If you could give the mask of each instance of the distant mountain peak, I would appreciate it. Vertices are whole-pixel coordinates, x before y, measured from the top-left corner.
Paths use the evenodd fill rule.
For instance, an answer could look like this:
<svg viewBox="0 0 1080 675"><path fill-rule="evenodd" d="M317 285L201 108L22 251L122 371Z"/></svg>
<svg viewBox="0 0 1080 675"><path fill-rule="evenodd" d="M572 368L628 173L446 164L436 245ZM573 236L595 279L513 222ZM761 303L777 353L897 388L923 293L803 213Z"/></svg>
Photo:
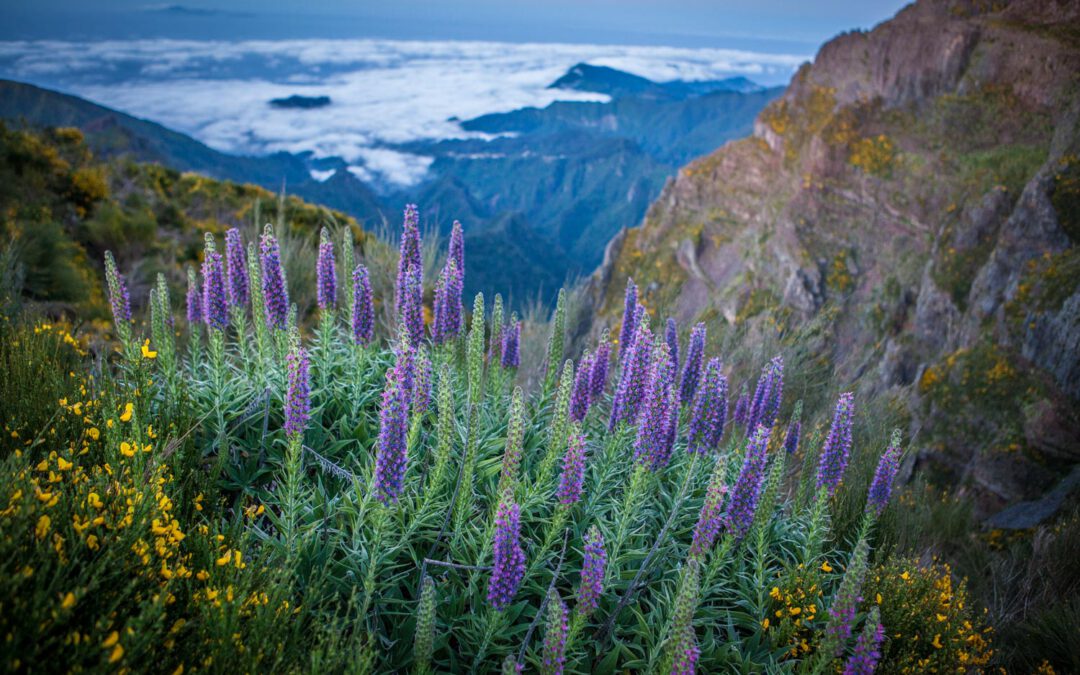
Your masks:
<svg viewBox="0 0 1080 675"><path fill-rule="evenodd" d="M683 99L718 91L745 93L762 91L763 87L741 75L720 80L698 81L675 80L667 82L657 82L644 77L610 67L579 62L567 70L565 74L549 85L549 89L584 91L603 94L616 98L630 97Z"/></svg>

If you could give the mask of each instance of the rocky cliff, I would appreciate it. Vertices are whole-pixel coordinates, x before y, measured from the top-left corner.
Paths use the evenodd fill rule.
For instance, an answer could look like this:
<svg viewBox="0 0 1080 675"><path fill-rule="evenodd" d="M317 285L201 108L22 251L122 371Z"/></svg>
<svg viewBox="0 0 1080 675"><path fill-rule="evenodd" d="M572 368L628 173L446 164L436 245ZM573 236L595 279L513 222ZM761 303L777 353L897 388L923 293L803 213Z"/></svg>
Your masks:
<svg viewBox="0 0 1080 675"><path fill-rule="evenodd" d="M715 347L728 358L736 388L774 351L782 351L792 366L794 391L821 415L835 395L814 383L832 382L856 388L864 408L908 426L916 465L974 495L981 515L1039 496L1080 460L1080 248L1080 3L1045 0L998 2L923 0L870 31L843 34L823 46L813 62L800 68L786 92L758 117L752 137L733 142L687 166L668 184L639 227L619 233L583 294L592 332L619 322L626 277L634 277L653 316L674 315L685 332L694 321L706 321Z"/></svg>

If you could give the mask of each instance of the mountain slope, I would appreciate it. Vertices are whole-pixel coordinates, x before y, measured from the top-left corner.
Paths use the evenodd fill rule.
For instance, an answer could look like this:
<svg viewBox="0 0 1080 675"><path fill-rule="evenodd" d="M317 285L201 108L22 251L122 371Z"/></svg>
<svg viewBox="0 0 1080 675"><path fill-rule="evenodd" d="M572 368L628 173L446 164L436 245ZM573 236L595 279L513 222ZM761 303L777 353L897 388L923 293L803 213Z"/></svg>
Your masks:
<svg viewBox="0 0 1080 675"><path fill-rule="evenodd" d="M651 207L642 225L617 236L587 290L586 302L599 316L592 330L619 321L625 278L633 276L658 317L670 311L684 325L705 319L728 350L758 364L773 351L783 351L794 373L792 387L822 417L836 394L813 386L827 376L855 387L868 414L904 424L914 441L916 464L974 494L980 515L1041 494L1080 459L1077 402L1080 396L1080 231L1077 214L1080 189L1080 11L1076 3L1020 1L995 8L972 2L922 0L873 30L842 35L823 46L813 63L801 69L785 93L758 116L752 137L731 143L685 167ZM741 364L737 377L752 377L751 368Z"/></svg>
<svg viewBox="0 0 1080 675"><path fill-rule="evenodd" d="M141 162L153 162L182 171L194 171L214 178L254 184L276 191L286 186L289 192L318 201L330 192L310 175L306 162L300 157L286 153L255 157L233 155L217 151L188 136L155 123L125 114L80 98L19 82L0 80L0 118L26 121L37 126L79 128L85 134L88 145L102 158L126 156ZM328 205L345 210L363 220L381 220L381 206L372 190L350 175L344 189L335 191Z"/></svg>

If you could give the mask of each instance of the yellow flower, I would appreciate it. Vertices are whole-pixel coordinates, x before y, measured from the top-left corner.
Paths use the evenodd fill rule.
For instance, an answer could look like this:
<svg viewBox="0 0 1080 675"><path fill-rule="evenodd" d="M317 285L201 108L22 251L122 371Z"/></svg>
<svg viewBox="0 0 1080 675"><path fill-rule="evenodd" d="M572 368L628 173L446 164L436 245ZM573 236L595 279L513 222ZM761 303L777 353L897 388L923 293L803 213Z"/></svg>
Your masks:
<svg viewBox="0 0 1080 675"><path fill-rule="evenodd" d="M205 570L201 570L196 574L197 580L204 581L210 577L209 573Z"/></svg>
<svg viewBox="0 0 1080 675"><path fill-rule="evenodd" d="M109 657L109 663L115 663L121 659L124 654L124 650L121 645L117 644L114 648Z"/></svg>
<svg viewBox="0 0 1080 675"><path fill-rule="evenodd" d="M58 467L60 471L65 471L69 470L73 467L73 463L67 460L62 457L57 458Z"/></svg>
<svg viewBox="0 0 1080 675"><path fill-rule="evenodd" d="M100 437L100 430L95 427L91 427L88 431L88 435L94 440L98 440Z"/></svg>
<svg viewBox="0 0 1080 675"><path fill-rule="evenodd" d="M47 515L41 515L37 523L35 532L38 539L44 539L49 531L51 524L51 518Z"/></svg>
<svg viewBox="0 0 1080 675"><path fill-rule="evenodd" d="M120 416L120 421L125 423L130 421L132 417L133 413L133 404L128 402L125 406L124 411Z"/></svg>
<svg viewBox="0 0 1080 675"><path fill-rule="evenodd" d="M131 444L125 441L121 443L120 450L123 455L127 457L131 457L135 455L135 451Z"/></svg>
<svg viewBox="0 0 1080 675"><path fill-rule="evenodd" d="M154 351L149 348L150 340L146 339L141 349L143 357L149 359L154 359L157 355L157 351Z"/></svg>
<svg viewBox="0 0 1080 675"><path fill-rule="evenodd" d="M943 646L940 641L941 634L936 634L932 642L933 646L938 649L942 649Z"/></svg>
<svg viewBox="0 0 1080 675"><path fill-rule="evenodd" d="M824 572L829 573L833 571L833 568L829 565L827 561L823 561L823 562L820 569Z"/></svg>
<svg viewBox="0 0 1080 675"><path fill-rule="evenodd" d="M76 604L76 600L74 595L72 592L68 592L63 598L61 604L62 609L69 609Z"/></svg>
<svg viewBox="0 0 1080 675"><path fill-rule="evenodd" d="M765 631L769 628L770 623L768 618L767 618L762 621L762 626Z"/></svg>
<svg viewBox="0 0 1080 675"><path fill-rule="evenodd" d="M880 593L877 593L876 596L876 603L880 605L882 602L882 597Z"/></svg>
<svg viewBox="0 0 1080 675"><path fill-rule="evenodd" d="M101 509L104 505L98 494L95 492L90 492L88 495L88 502L90 506L96 509Z"/></svg>
<svg viewBox="0 0 1080 675"><path fill-rule="evenodd" d="M232 551L227 550L223 556L215 560L217 566L224 566L228 564L232 559Z"/></svg>
<svg viewBox="0 0 1080 675"><path fill-rule="evenodd" d="M900 576L901 579L906 581L910 579L910 575L908 571L904 571Z"/></svg>
<svg viewBox="0 0 1080 675"><path fill-rule="evenodd" d="M117 644L119 640L119 633L116 631L112 631L102 644L102 648L107 649Z"/></svg>
<svg viewBox="0 0 1080 675"><path fill-rule="evenodd" d="M87 545L90 550L95 551L99 548L98 537L92 534L87 537L86 542Z"/></svg>

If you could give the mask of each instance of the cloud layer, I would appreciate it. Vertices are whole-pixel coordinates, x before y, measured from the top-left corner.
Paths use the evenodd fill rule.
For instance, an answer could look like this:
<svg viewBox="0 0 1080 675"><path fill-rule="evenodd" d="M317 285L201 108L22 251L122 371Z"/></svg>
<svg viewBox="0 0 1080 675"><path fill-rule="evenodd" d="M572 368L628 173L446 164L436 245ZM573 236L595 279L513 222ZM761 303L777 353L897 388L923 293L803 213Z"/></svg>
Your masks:
<svg viewBox="0 0 1080 675"><path fill-rule="evenodd" d="M455 120L550 103L555 100L605 100L600 95L545 89L571 66L581 61L618 68L656 80L700 80L742 75L767 83L785 81L806 57L719 49L446 41L344 40L216 41L135 40L79 43L50 41L0 42L0 76L60 89L189 134L215 148L232 153L259 154L281 150L344 157L354 174L378 182L407 186L423 179L431 159L389 150L379 144L467 136ZM292 95L331 96L331 106L307 110L271 108L268 100Z"/></svg>

